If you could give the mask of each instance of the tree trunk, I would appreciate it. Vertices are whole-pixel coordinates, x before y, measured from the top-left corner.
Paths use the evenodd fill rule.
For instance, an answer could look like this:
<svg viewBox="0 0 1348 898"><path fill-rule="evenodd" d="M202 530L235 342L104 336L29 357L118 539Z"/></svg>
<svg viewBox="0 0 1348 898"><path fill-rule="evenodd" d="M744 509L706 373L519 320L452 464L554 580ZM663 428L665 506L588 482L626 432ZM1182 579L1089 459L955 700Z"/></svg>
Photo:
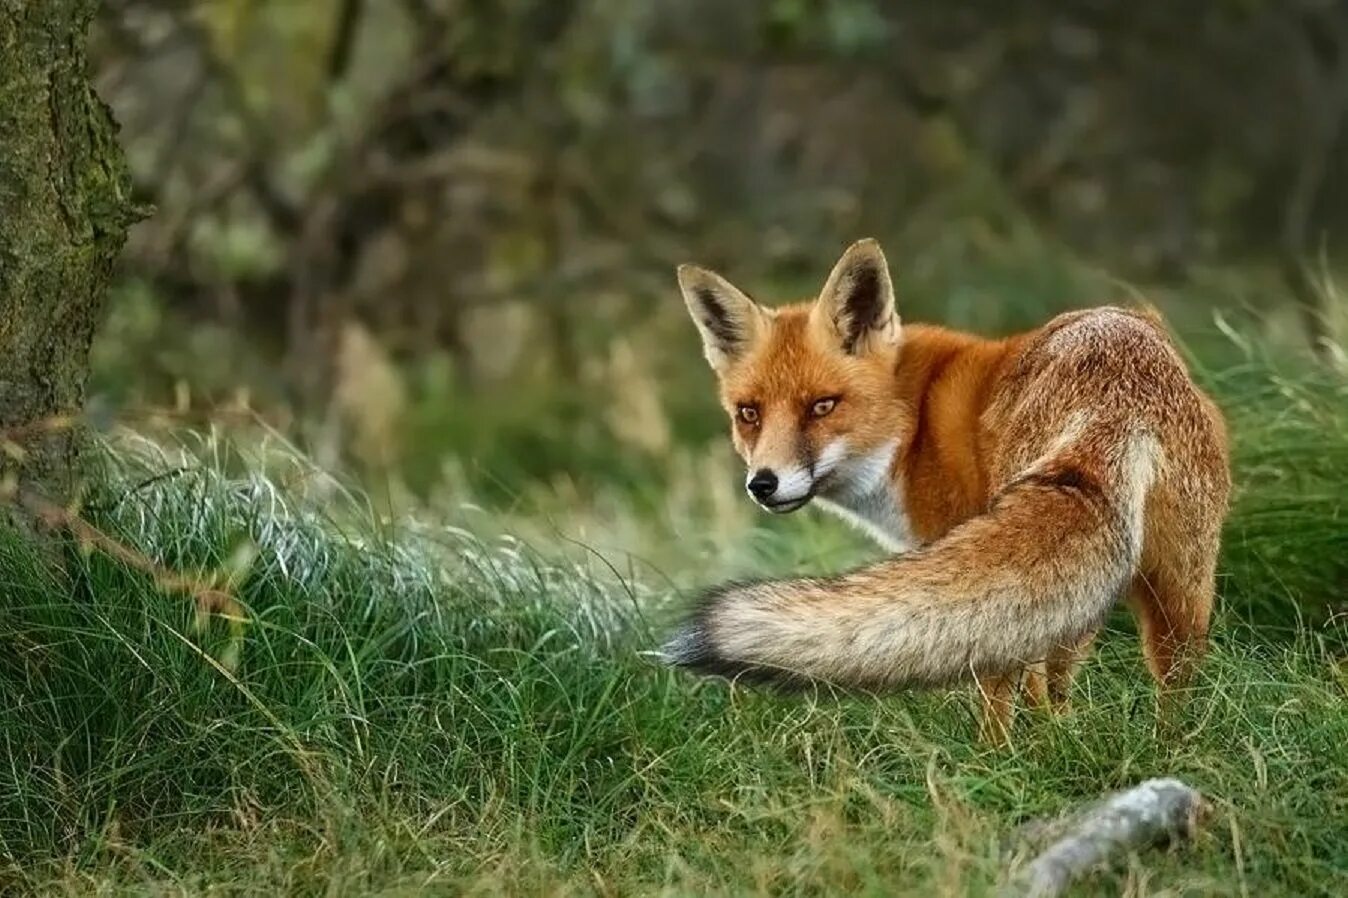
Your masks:
<svg viewBox="0 0 1348 898"><path fill-rule="evenodd" d="M0 432L7 450L1 462L7 483L17 479L59 502L71 494L79 441L75 421L83 405L91 341L113 267L135 213L130 198L130 182L109 109L95 94L88 77L85 37L98 0L0 0Z"/></svg>

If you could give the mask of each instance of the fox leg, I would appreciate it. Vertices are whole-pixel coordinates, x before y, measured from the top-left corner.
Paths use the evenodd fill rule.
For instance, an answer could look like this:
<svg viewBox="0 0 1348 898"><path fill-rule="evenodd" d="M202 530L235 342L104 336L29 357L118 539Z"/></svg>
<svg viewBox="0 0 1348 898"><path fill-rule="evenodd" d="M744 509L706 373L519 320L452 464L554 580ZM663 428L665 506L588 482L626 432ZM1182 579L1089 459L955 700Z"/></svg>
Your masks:
<svg viewBox="0 0 1348 898"><path fill-rule="evenodd" d="M1163 696L1183 687L1189 682L1196 665L1206 651L1207 636L1215 589L1215 558L1195 571L1177 571L1172 568L1160 567L1137 575L1133 581L1130 596L1132 606L1138 621L1146 663Z"/></svg>
<svg viewBox="0 0 1348 898"><path fill-rule="evenodd" d="M1044 660L1027 665L1021 686L1027 705L1032 708L1060 713L1066 711L1070 702L1071 685L1079 665L1087 655L1097 635L1096 631L1092 631L1073 644L1066 644L1053 648Z"/></svg>
<svg viewBox="0 0 1348 898"><path fill-rule="evenodd" d="M1050 703L1049 680L1049 664L1048 660L1032 662L1024 668L1021 690L1027 706L1036 709L1046 709Z"/></svg>
<svg viewBox="0 0 1348 898"><path fill-rule="evenodd" d="M1014 713L1014 702L1017 689L1021 681L1022 671L1018 669L1011 672L995 674L980 674L975 677L981 705L980 740L986 743L999 746L1009 745L1010 729Z"/></svg>
<svg viewBox="0 0 1348 898"><path fill-rule="evenodd" d="M1046 662L1047 698L1053 710L1059 712L1065 711L1070 703L1071 686L1079 666L1088 654L1098 631L1093 631L1088 633L1073 645L1063 645L1052 650Z"/></svg>

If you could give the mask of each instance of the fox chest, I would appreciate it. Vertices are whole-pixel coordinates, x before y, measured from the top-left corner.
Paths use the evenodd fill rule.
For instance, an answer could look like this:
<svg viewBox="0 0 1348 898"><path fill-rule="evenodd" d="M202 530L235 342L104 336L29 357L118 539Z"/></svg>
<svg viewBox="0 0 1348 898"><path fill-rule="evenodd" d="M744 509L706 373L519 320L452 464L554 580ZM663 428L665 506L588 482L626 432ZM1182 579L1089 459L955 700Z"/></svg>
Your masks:
<svg viewBox="0 0 1348 898"><path fill-rule="evenodd" d="M875 493L860 497L832 498L821 497L817 500L823 508L846 521L870 537L883 548L894 553L910 551L918 545L900 502L886 490L884 495Z"/></svg>
<svg viewBox="0 0 1348 898"><path fill-rule="evenodd" d="M851 470L834 482L838 485L819 495L816 500L823 508L843 519L863 532L888 551L898 553L909 551L917 547L921 541L914 532L905 504L902 478L891 478L892 448L854 463L858 470Z"/></svg>

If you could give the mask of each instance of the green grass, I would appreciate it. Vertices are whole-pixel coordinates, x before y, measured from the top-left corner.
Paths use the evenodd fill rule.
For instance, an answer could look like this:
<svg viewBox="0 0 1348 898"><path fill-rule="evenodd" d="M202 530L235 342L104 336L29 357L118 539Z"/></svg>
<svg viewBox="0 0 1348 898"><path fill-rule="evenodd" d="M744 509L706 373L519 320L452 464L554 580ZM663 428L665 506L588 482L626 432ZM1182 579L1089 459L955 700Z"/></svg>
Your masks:
<svg viewBox="0 0 1348 898"><path fill-rule="evenodd" d="M981 894L993 890L1016 855L1014 829L1153 775L1178 775L1206 793L1213 806L1194 844L1130 859L1085 884L1079 894L1332 895L1348 893L1348 684L1343 631L1329 616L1348 582L1348 396L1340 380L1296 373L1255 358L1201 376L1220 394L1236 438L1238 496L1229 529L1213 652L1174 729L1157 733L1150 685L1122 617L1081 675L1072 713L1059 719L1021 717L1013 750L977 745L971 703L963 693L784 698L676 675L645 660L682 600L664 578L610 548L637 541L611 509L609 532L581 534L597 551L543 535L535 549L509 538L473 535L513 524L464 511L390 524L282 451L262 466L205 441L183 460L124 443L106 451L87 514L109 533L172 571L231 569L244 614L240 632L217 620L198 628L192 599L158 590L148 575L71 545L64 572L15 532L0 533L0 741L0 889L29 893L398 894ZM734 540L718 537L708 511L692 506L679 521L646 512L645 527L670 544L653 563L686 588L734 573L795 570L856 560L861 548L809 517L762 525Z"/></svg>

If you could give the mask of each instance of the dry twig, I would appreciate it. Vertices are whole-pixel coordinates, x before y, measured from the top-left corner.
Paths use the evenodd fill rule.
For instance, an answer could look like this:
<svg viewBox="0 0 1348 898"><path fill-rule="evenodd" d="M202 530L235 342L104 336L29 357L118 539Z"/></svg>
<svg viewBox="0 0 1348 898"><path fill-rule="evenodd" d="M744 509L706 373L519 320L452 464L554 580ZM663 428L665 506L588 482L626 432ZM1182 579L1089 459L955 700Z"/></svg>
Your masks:
<svg viewBox="0 0 1348 898"><path fill-rule="evenodd" d="M1201 795L1195 790L1174 778L1159 778L1146 781L1130 789L1116 793L1064 824L1058 838L1020 871L1003 892L1008 895L1049 898L1063 893L1072 882L1124 852L1146 848L1168 839L1186 837L1192 834L1203 806Z"/></svg>

